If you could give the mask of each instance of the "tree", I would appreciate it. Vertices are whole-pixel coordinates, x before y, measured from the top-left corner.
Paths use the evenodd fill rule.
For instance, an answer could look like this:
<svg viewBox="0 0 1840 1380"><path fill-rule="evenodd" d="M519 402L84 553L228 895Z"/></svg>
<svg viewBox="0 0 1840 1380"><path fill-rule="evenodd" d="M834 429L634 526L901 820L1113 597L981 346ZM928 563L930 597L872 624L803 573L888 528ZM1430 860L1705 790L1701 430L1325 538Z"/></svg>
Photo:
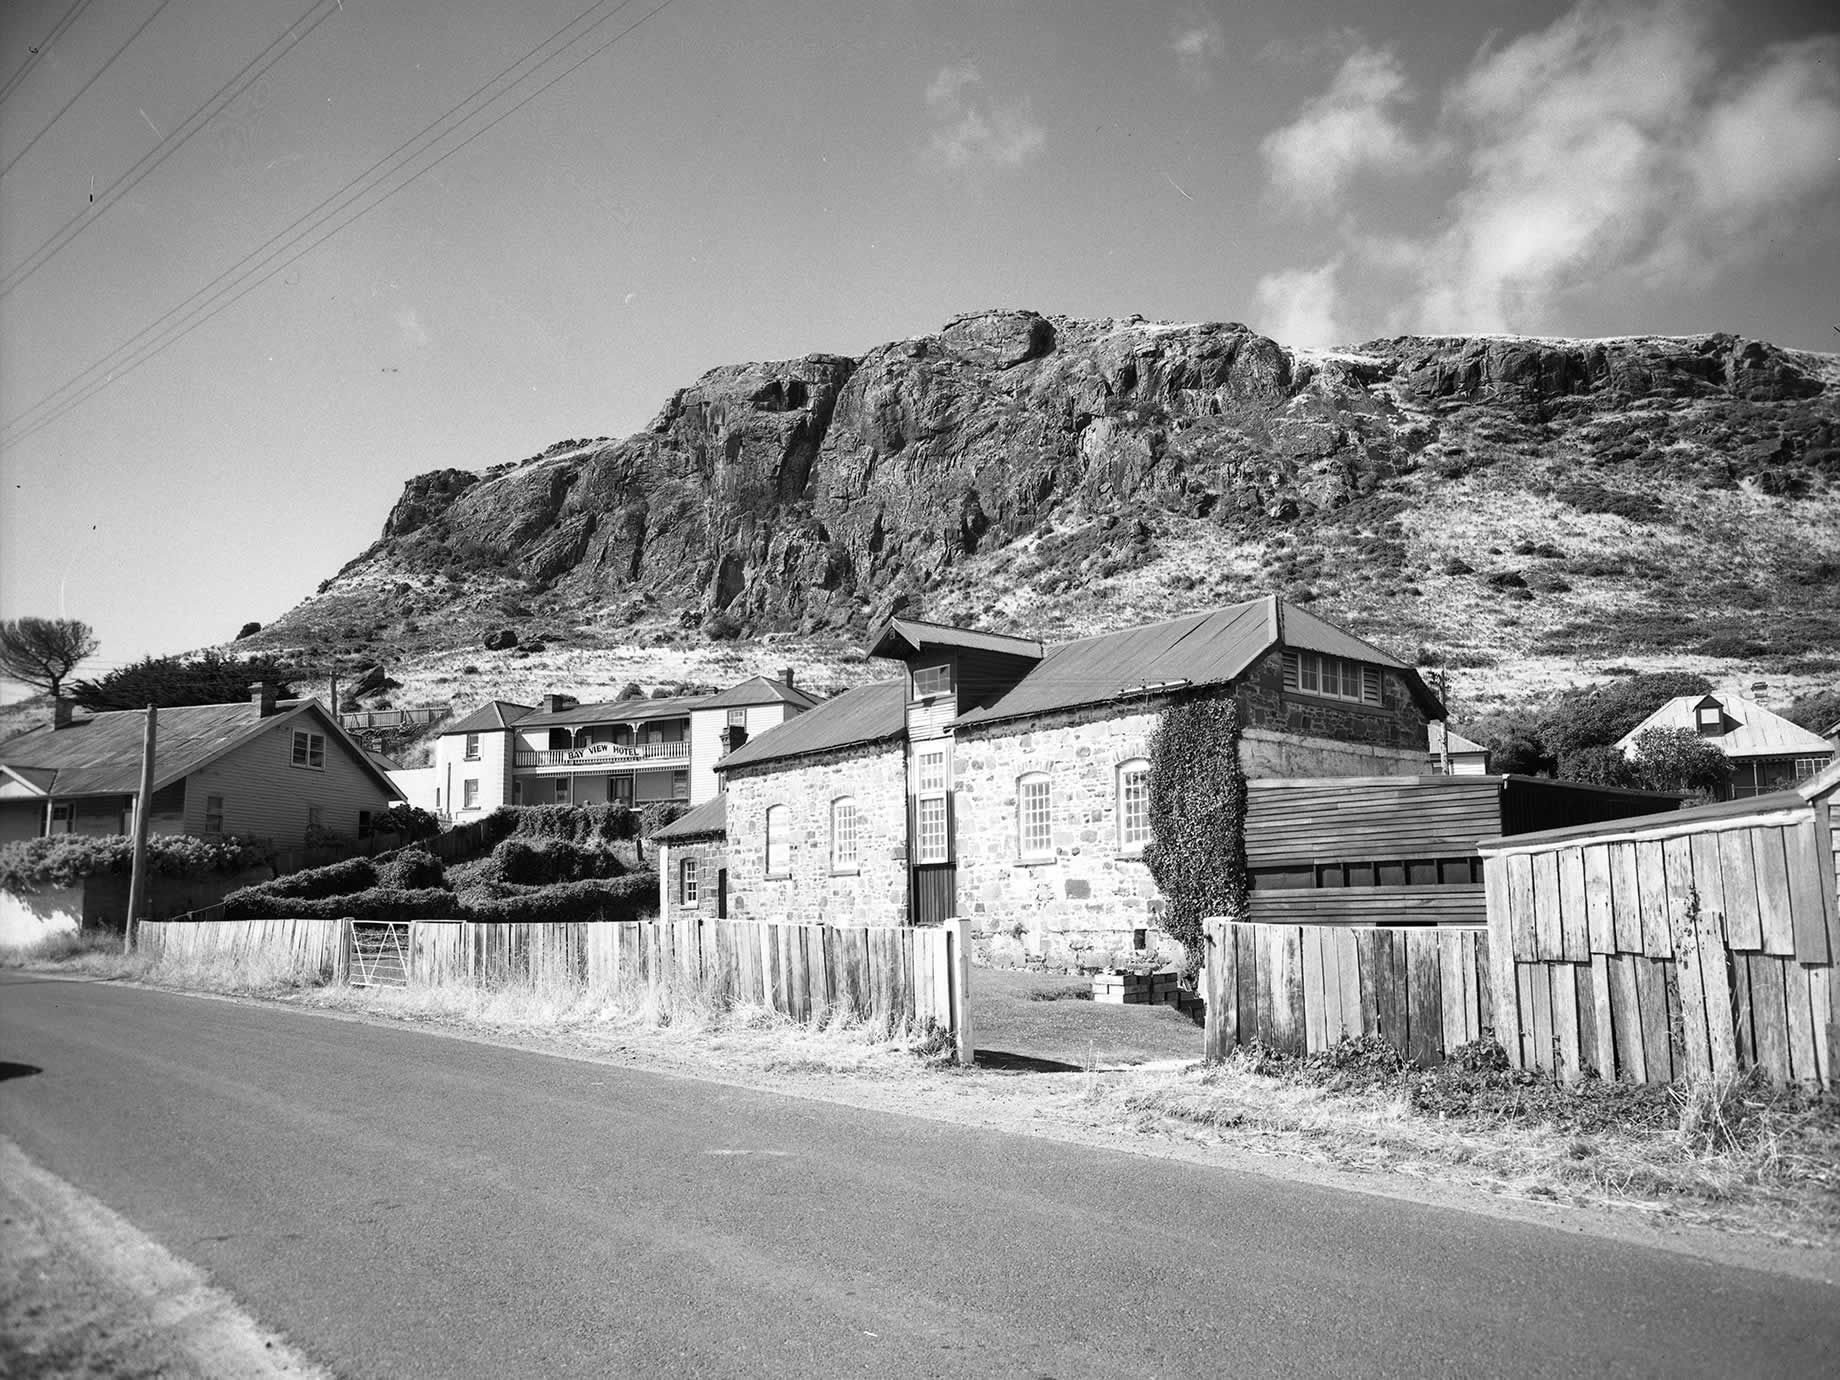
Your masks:
<svg viewBox="0 0 1840 1380"><path fill-rule="evenodd" d="M99 645L89 625L79 620L24 617L19 619L0 621L0 670L25 684L47 691L55 701L65 679L76 665L94 653Z"/></svg>
<svg viewBox="0 0 1840 1380"><path fill-rule="evenodd" d="M96 711L238 702L248 699L250 684L265 680L276 682L280 698L292 698L292 688L286 683L293 671L271 656L227 657L213 650L193 659L173 656L147 657L116 670L95 681L80 680L73 683L73 697L83 707Z"/></svg>
<svg viewBox="0 0 1840 1380"><path fill-rule="evenodd" d="M1693 730L1653 728L1642 731L1634 740L1631 761L1641 786L1647 789L1689 792L1705 799L1717 799L1723 795L1731 777L1731 761L1721 750L1702 739Z"/></svg>

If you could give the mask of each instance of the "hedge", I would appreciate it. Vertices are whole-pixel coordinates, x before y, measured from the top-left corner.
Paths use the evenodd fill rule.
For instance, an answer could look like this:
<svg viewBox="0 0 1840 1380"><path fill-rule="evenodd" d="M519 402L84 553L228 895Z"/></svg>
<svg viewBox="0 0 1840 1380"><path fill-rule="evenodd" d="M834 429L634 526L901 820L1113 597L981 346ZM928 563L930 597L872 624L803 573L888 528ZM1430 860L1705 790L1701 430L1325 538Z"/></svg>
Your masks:
<svg viewBox="0 0 1840 1380"><path fill-rule="evenodd" d="M128 873L132 870L133 838L126 835L61 834L0 845L0 889L21 893L52 887L72 886L88 877ZM191 878L242 870L273 861L272 849L249 838L151 834L147 842L147 860L154 875Z"/></svg>
<svg viewBox="0 0 1840 1380"><path fill-rule="evenodd" d="M492 868L482 873L483 878L510 883L539 885L623 876L627 870L625 864L609 849L587 847L560 839L547 839L534 844L517 835L500 842L492 852Z"/></svg>
<svg viewBox="0 0 1840 1380"><path fill-rule="evenodd" d="M505 807L494 814L509 814L513 822L507 833L512 836L549 839L581 844L604 844L636 838L639 832L639 816L629 807L619 804L582 804Z"/></svg>
<svg viewBox="0 0 1840 1380"><path fill-rule="evenodd" d="M401 889L374 887L351 894L308 898L281 895L252 887L233 892L224 899L225 919L288 918L335 919L346 917L376 921L456 918L460 912L456 894L441 888Z"/></svg>
<svg viewBox="0 0 1840 1380"><path fill-rule="evenodd" d="M461 894L460 918L491 923L568 923L598 921L631 921L656 913L658 890L657 874L642 871L618 878L587 880L514 890L505 884L477 887Z"/></svg>
<svg viewBox="0 0 1840 1380"><path fill-rule="evenodd" d="M293 897L312 899L344 895L378 886L379 880L377 866L369 858L356 858L300 871L245 889L279 897Z"/></svg>

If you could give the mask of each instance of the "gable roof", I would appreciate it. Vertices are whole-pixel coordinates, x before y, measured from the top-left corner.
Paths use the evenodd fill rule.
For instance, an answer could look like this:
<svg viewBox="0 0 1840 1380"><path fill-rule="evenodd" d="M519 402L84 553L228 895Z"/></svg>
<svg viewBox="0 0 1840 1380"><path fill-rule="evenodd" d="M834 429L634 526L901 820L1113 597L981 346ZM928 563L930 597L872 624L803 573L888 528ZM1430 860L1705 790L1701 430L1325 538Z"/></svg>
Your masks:
<svg viewBox="0 0 1840 1380"><path fill-rule="evenodd" d="M715 763L718 771L900 738L905 734L906 684L904 678L870 683L845 692L753 738Z"/></svg>
<svg viewBox="0 0 1840 1380"><path fill-rule="evenodd" d="M508 728L524 717L535 712L533 708L507 701L493 700L442 731L441 737L453 734L493 731Z"/></svg>
<svg viewBox="0 0 1840 1380"><path fill-rule="evenodd" d="M1428 752L1433 755L1439 755L1445 747L1444 738L1448 735L1448 751L1453 754L1488 753L1487 745L1477 743L1452 730L1443 721L1433 720L1428 723Z"/></svg>
<svg viewBox="0 0 1840 1380"><path fill-rule="evenodd" d="M1776 714L1755 701L1733 692L1713 691L1710 696L1720 704L1726 717L1737 725L1727 733L1703 738L1731 757L1792 756L1824 756L1834 754L1836 744ZM1694 693L1669 699L1615 744L1626 753L1632 750L1635 738L1649 728L1696 730L1695 708L1709 696Z"/></svg>
<svg viewBox="0 0 1840 1380"><path fill-rule="evenodd" d="M139 790L145 719L144 710L103 712L59 730L46 725L0 744L0 759L11 773L55 797L131 794ZM314 699L279 705L276 714L263 718L258 705L249 702L162 708L156 717L155 790L180 780L267 730L294 720L310 719L332 739L336 739L391 798L401 798L401 791Z"/></svg>
<svg viewBox="0 0 1840 1380"><path fill-rule="evenodd" d="M726 836L725 807L726 795L719 793L712 798L697 805L673 823L652 834L652 842L670 844Z"/></svg>
<svg viewBox="0 0 1840 1380"><path fill-rule="evenodd" d="M789 703L809 709L820 702L815 696L783 682L762 676L756 676L716 694L702 699L695 707L699 709L714 709L776 703Z"/></svg>
<svg viewBox="0 0 1840 1380"><path fill-rule="evenodd" d="M521 729L639 721L685 715L706 702L707 696L694 695L655 699L639 697L581 705L551 713L538 709L519 719L517 725Z"/></svg>
<svg viewBox="0 0 1840 1380"><path fill-rule="evenodd" d="M943 647L994 652L1040 660L1047 650L1039 640L908 619L890 618L870 639L870 655L897 658L931 647Z"/></svg>

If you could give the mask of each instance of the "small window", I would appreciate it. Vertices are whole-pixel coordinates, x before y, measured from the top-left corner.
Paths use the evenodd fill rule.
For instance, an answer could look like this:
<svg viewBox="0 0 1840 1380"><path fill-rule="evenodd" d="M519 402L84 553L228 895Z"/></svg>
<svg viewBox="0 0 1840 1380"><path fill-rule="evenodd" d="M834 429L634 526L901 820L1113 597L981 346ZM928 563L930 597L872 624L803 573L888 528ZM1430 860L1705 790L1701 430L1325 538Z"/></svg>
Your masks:
<svg viewBox="0 0 1840 1380"><path fill-rule="evenodd" d="M572 803L572 778L565 776L557 776L554 782L555 786L554 799L555 803L566 805Z"/></svg>
<svg viewBox="0 0 1840 1380"><path fill-rule="evenodd" d="M323 734L297 730L292 734L292 766L322 771L324 765L325 739Z"/></svg>
<svg viewBox="0 0 1840 1380"><path fill-rule="evenodd" d="M674 770L672 774L672 800L684 801L689 799L689 774L687 770Z"/></svg>
<svg viewBox="0 0 1840 1380"><path fill-rule="evenodd" d="M747 712L745 707L729 708L726 714L726 722L729 726L746 727Z"/></svg>
<svg viewBox="0 0 1840 1380"><path fill-rule="evenodd" d="M1151 838L1149 800L1149 763L1143 759L1134 759L1121 764L1118 769L1117 802L1119 826L1119 843L1122 850L1129 852L1140 851Z"/></svg>
<svg viewBox="0 0 1840 1380"><path fill-rule="evenodd" d="M1382 676L1380 668L1311 651L1287 650L1282 655L1282 677L1285 688L1298 690L1304 693L1368 704L1382 704Z"/></svg>
<svg viewBox="0 0 1840 1380"><path fill-rule="evenodd" d="M920 753L918 771L918 790L921 794L946 790L946 754L940 750Z"/></svg>
<svg viewBox="0 0 1840 1380"><path fill-rule="evenodd" d="M770 877L781 877L789 875L789 809L783 805L768 806L765 819L766 853L765 864L766 874Z"/></svg>
<svg viewBox="0 0 1840 1380"><path fill-rule="evenodd" d="M69 803L53 802L51 810L50 832L54 834L67 834L72 831L73 821L73 806Z"/></svg>
<svg viewBox="0 0 1840 1380"><path fill-rule="evenodd" d="M946 753L943 749L919 753L916 773L915 842L917 863L937 863L950 861L950 835L947 784L949 776Z"/></svg>
<svg viewBox="0 0 1840 1380"><path fill-rule="evenodd" d="M856 871L859 866L858 821L857 805L853 798L845 797L832 802L831 823L832 845L832 869L839 872Z"/></svg>
<svg viewBox="0 0 1840 1380"><path fill-rule="evenodd" d="M203 831L208 835L221 835L224 831L224 797L220 795L206 795Z"/></svg>
<svg viewBox="0 0 1840 1380"><path fill-rule="evenodd" d="M914 699L920 699L950 693L952 686L952 669L949 663L917 668L912 673Z"/></svg>
<svg viewBox="0 0 1840 1380"><path fill-rule="evenodd" d="M480 735L476 733L466 733L464 744L464 760L478 760L480 756Z"/></svg>
<svg viewBox="0 0 1840 1380"><path fill-rule="evenodd" d="M363 838L368 838L373 834L374 822L373 812L368 810L359 810L358 815L358 837Z"/></svg>
<svg viewBox="0 0 1840 1380"><path fill-rule="evenodd" d="M685 907L696 907L698 903L698 860L693 857L680 860L679 868L679 903Z"/></svg>
<svg viewBox="0 0 1840 1380"><path fill-rule="evenodd" d="M523 783L521 779L514 779L512 786L512 805L517 806L523 805ZM438 791L437 793L437 808L438 806Z"/></svg>
<svg viewBox="0 0 1840 1380"><path fill-rule="evenodd" d="M463 808L468 810L477 809L479 805L479 791L480 783L478 779L464 779L463 784Z"/></svg>
<svg viewBox="0 0 1840 1380"><path fill-rule="evenodd" d="M1053 856L1050 786L1048 776L1037 773L1020 778L1018 785L1018 821L1020 854L1025 858L1044 858Z"/></svg>

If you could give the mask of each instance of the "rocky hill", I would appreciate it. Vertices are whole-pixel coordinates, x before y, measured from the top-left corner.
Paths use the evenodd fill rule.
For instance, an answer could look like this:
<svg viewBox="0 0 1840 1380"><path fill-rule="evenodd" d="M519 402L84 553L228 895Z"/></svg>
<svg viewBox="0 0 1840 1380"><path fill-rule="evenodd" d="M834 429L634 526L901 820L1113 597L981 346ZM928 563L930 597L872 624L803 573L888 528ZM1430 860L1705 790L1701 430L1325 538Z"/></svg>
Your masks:
<svg viewBox="0 0 1840 1380"><path fill-rule="evenodd" d="M1063 636L1276 591L1316 606L1406 656L1461 672L1477 705L1525 686L1661 662L1778 679L1792 694L1840 669L1840 360L1725 335L1597 340L1402 337L1331 352L1292 350L1241 325L1078 319L991 310L853 359L832 354L716 368L670 397L645 431L618 441L564 442L523 463L429 472L409 482L376 543L250 644L288 650L312 666L383 659L395 673L445 653L475 663L477 698L498 689L490 657L610 647L688 652L791 634L844 658L865 625L892 611Z"/></svg>

